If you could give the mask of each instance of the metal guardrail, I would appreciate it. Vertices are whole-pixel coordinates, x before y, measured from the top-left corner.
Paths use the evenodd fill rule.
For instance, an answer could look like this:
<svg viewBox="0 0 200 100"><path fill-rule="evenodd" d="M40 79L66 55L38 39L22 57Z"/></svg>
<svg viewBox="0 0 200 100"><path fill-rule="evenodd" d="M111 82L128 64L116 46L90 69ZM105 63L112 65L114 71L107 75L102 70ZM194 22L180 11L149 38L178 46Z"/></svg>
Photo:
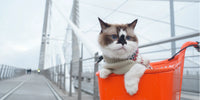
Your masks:
<svg viewBox="0 0 200 100"><path fill-rule="evenodd" d="M66 65L66 64L64 64L49 68L49 69L44 70L44 74L48 79L57 84L60 88L63 87L64 87L66 79L67 78L69 78L70 82L70 90L69 94L71 97L72 93L71 91L72 89L72 82L75 82L73 83L78 89L78 100L81 100L81 92L82 90L87 92L93 94L94 100L98 100L98 87L95 73L98 69L98 65L94 65L96 60L98 56L99 55L95 52L98 52L98 47L91 42L89 41L87 37L83 36L84 35L82 31L82 30L73 23L70 19L70 17L65 18L65 19L74 32L74 33L77 37L83 44L87 49L92 56L95 55L94 58L95 60L90 62L92 64L88 65L92 70L88 72L84 71L84 62L89 60L91 59L84 59L84 60L81 58L77 60L79 61L71 61L71 62L67 64L68 65L70 66L70 70L69 73L70 73L69 77L65 75L67 74L61 70L59 69L64 69L62 67L66 68ZM155 45L172 42L179 40L193 37L198 36L200 35L200 33L196 33L194 34L190 34L172 37L146 44L142 45L139 46L139 48L149 47ZM72 67L73 63L75 66ZM56 8L58 7L55 4ZM58 12L60 12L57 8ZM79 63L77 64L74 63ZM61 15L63 16L65 15ZM60 67L61 65L61 68Z"/></svg>
<svg viewBox="0 0 200 100"><path fill-rule="evenodd" d="M41 73L42 74L53 83L57 85L58 87L64 91L65 91L65 81L66 83L65 79L69 77L64 77L66 76L65 71L66 73L65 68L66 70L66 64L62 64L60 65L54 66L45 70L42 70Z"/></svg>
<svg viewBox="0 0 200 100"><path fill-rule="evenodd" d="M8 79L11 78L20 76L26 74L26 70L22 68L19 68L7 65L3 64L1 64L0 67L0 80Z"/></svg>
<svg viewBox="0 0 200 100"><path fill-rule="evenodd" d="M96 60L97 62L99 55L98 57L98 53L96 53L93 57L86 59L81 59L80 57L79 62L80 66L76 67L77 68L72 68L71 66L70 70L71 68L70 76L72 76L72 80L70 81L74 81L74 86L79 89L78 90L79 92L78 97L81 97L81 90L87 93L92 94L93 98L93 100L97 100L99 99L98 82L96 75L96 71L97 72L99 68L99 64L96 64ZM90 66L89 68L92 70L86 70L88 66ZM78 63L76 62L71 62L70 66L71 65L75 63ZM75 71L78 70L78 73L73 71ZM81 98L77 99L80 100L81 100Z"/></svg>
<svg viewBox="0 0 200 100"><path fill-rule="evenodd" d="M98 58L98 53L96 53L93 57L85 59L80 58L78 61L71 62L67 64L65 64L67 63L63 64L49 68L45 70L41 71L43 75L47 77L51 82L56 84L58 87L64 91L66 91L65 86L66 79L69 79L69 85L70 83L69 90L69 96L72 96L72 85L73 83L76 89L77 87L78 95L78 100L81 100L81 96L82 96L81 92L83 91L93 95L94 100L98 100L99 96L98 95L98 83L96 75L97 74L93 73L98 71L98 64L93 63L96 62ZM89 73L89 72L84 73L83 70L83 61L94 60L91 67L93 67L94 68L92 72ZM68 65L70 68L70 74L68 77L66 74L66 65ZM78 63L79 65L74 68L72 68L72 65Z"/></svg>
<svg viewBox="0 0 200 100"><path fill-rule="evenodd" d="M81 58L75 61L65 64L60 65L44 70L44 75L50 80L56 84L57 84L57 86L64 90L65 90L65 83L66 79L69 79L70 81L70 87L69 96L72 96L72 84L77 88L78 92L78 100L81 100L81 92L83 91L88 93L92 95L93 96L93 100L97 100L99 99L98 94L98 84L96 74L94 73L98 71L99 65L95 63L98 57L98 53L97 53L92 57L83 59ZM192 78L190 74L187 74L183 76L183 82L189 80L190 80L191 84L193 84L193 88L189 88L187 87L189 83L183 83L183 90L188 91L192 91L199 92L199 90L195 88L194 87L197 86L197 87L199 86L197 81L199 81L199 77L195 77L195 79ZM195 34L180 36L175 37L169 40L169 41L166 39L161 42L161 41L148 44L140 46L141 48L159 44L166 43L173 41L194 37L200 35L199 33L197 34ZM71 75L67 76L66 75L66 71L65 73L66 64L70 70L69 73ZM154 53L157 51L153 51L153 52L144 53L146 54L150 53ZM188 57L192 58L197 56L188 56ZM72 67L73 64L78 66L76 66ZM163 51L170 51L167 49ZM200 68L199 66L198 66L194 68ZM91 69L89 70L84 70L86 69ZM159 52L161 51L159 50L158 50ZM159 59L162 60L164 59ZM79 64L74 64L77 63ZM188 70L188 65L187 68ZM186 57L187 58L187 55Z"/></svg>
<svg viewBox="0 0 200 100"><path fill-rule="evenodd" d="M193 37L200 36L200 33L193 33L195 34L190 34L178 36L168 38L161 40L150 43L142 45L139 46L139 48L147 47L160 44L166 43L170 42L184 39Z"/></svg>

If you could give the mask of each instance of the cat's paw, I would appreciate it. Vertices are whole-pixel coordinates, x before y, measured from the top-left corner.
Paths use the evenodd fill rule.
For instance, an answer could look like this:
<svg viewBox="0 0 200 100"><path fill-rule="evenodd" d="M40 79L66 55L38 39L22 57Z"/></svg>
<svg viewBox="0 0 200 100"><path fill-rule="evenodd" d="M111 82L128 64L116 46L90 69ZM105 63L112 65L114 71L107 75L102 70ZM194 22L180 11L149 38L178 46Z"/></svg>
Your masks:
<svg viewBox="0 0 200 100"><path fill-rule="evenodd" d="M126 72L124 78L126 91L131 95L134 95L136 92L137 94L138 88L139 81L141 77L144 73L146 69L146 67L144 65L140 64L137 64L133 65L133 66L127 73Z"/></svg>
<svg viewBox="0 0 200 100"><path fill-rule="evenodd" d="M100 78L104 78L104 79L108 77L109 74L111 74L111 70L105 69L101 69L100 72Z"/></svg>
<svg viewBox="0 0 200 100"><path fill-rule="evenodd" d="M138 89L139 78L134 78L136 79L126 80L125 81L125 86L127 93L130 93L128 94L133 95L137 93Z"/></svg>
<svg viewBox="0 0 200 100"><path fill-rule="evenodd" d="M140 56L137 58L137 62L141 64L146 65L144 66L148 69L153 69L150 65L150 60L144 57Z"/></svg>
<svg viewBox="0 0 200 100"><path fill-rule="evenodd" d="M143 58L143 63L145 66L149 66L150 64L150 60L146 58L143 57L142 60Z"/></svg>
<svg viewBox="0 0 200 100"><path fill-rule="evenodd" d="M150 60L146 58L143 58L143 63L146 67L148 69L154 69L152 68L154 67L150 66Z"/></svg>

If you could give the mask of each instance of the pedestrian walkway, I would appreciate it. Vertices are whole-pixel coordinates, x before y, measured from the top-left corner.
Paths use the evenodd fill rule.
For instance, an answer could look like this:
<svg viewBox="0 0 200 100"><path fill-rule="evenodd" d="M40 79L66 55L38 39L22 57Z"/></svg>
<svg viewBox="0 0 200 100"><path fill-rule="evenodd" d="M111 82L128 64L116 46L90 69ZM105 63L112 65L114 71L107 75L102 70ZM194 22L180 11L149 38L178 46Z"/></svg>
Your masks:
<svg viewBox="0 0 200 100"><path fill-rule="evenodd" d="M12 79L11 79L0 81L0 100L62 100L77 100L77 93L73 93L71 97L66 93L65 94L62 90L58 89L56 85L48 81L44 76L36 74L31 74L27 75L26 75ZM92 96L85 93L82 93L82 100L92 100ZM56 97L53 93L51 89L52 87L55 93L56 92L60 97L61 95L61 99L57 98ZM14 89L15 88L16 88L13 92L4 98L2 99L2 97L3 97L8 94L8 93ZM49 86L50 84L50 88Z"/></svg>
<svg viewBox="0 0 200 100"><path fill-rule="evenodd" d="M69 94L65 92L58 88L55 84L51 83L51 85L55 90L63 99L64 100L78 100L78 92L72 93L72 96L69 96ZM81 95L81 100L93 100L93 95L85 93L86 92L82 92ZM75 91L77 91L76 88Z"/></svg>
<svg viewBox="0 0 200 100"><path fill-rule="evenodd" d="M189 92L183 91L181 93L181 100L200 100L200 93Z"/></svg>
<svg viewBox="0 0 200 100"><path fill-rule="evenodd" d="M25 82L22 85L6 98L6 100L56 100L55 96L53 94L49 88L44 77L39 75L34 74L32 75L27 75L23 76L13 79L6 80L2 81L0 81L0 95L1 97L17 86L22 82Z"/></svg>

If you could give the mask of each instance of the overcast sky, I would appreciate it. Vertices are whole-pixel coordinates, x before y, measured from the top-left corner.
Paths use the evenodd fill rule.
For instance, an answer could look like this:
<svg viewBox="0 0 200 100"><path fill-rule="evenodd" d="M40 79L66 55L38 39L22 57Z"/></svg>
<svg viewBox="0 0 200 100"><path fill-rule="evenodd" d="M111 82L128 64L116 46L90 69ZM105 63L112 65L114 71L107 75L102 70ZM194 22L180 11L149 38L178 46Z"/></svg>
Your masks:
<svg viewBox="0 0 200 100"><path fill-rule="evenodd" d="M0 0L0 47L0 64L6 64L26 68L38 68L40 46L44 13L45 4L45 0ZM97 17L101 17L104 21L114 23L127 23L139 18L139 22L135 31L147 39L141 39L140 43L145 43L159 39L169 37L170 29L169 24L161 23L151 20L153 19L165 22L169 22L169 3L166 1L145 1L129 0L127 3L127 0L80 0L80 27L85 33L87 37L93 37L88 39L92 40L90 41L97 43L96 38L99 32L99 26L98 22ZM184 29L180 27L176 27L176 31L177 35L189 33L199 32L200 25L198 23L200 22L199 17L199 7L200 3L188 2L175 2L175 12L176 24L196 29L197 30ZM51 14L51 27L48 29L52 37L63 39L65 35L67 24L62 15L56 10L54 5ZM72 0L56 0L56 4L64 15L66 18L69 15L72 4ZM118 10L118 12L113 12L114 9ZM63 44L59 42L60 46ZM154 36L159 36L158 38ZM154 37L149 38L150 36ZM55 0L52 1L55 2Z"/></svg>
<svg viewBox="0 0 200 100"><path fill-rule="evenodd" d="M43 21L45 4L45 0L0 0L1 1L0 6L0 56L0 64L5 64L19 67L28 68L32 68L37 67L39 60L39 55L41 39ZM65 1L69 1L71 0L67 0ZM62 0L60 0L61 3Z"/></svg>
<svg viewBox="0 0 200 100"><path fill-rule="evenodd" d="M45 0L1 0L0 7L0 47L0 63L2 64L6 64L14 66L23 67L29 67L29 68L33 67L37 65L39 53L38 55L41 38L42 28Z"/></svg>

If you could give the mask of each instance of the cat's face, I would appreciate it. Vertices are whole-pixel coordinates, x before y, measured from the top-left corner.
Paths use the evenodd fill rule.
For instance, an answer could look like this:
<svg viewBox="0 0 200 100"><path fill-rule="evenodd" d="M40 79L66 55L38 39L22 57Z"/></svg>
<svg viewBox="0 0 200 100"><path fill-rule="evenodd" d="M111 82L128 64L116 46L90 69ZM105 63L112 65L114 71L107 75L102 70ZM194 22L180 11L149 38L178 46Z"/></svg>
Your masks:
<svg viewBox="0 0 200 100"><path fill-rule="evenodd" d="M103 55L108 56L106 57L114 58L125 59L129 57L137 50L138 46L138 40L135 34L134 33L134 29L136 25L137 21L138 20L136 20L129 24L110 24L103 22L99 17L99 21L101 26L101 32L100 32L98 41L102 51Z"/></svg>

